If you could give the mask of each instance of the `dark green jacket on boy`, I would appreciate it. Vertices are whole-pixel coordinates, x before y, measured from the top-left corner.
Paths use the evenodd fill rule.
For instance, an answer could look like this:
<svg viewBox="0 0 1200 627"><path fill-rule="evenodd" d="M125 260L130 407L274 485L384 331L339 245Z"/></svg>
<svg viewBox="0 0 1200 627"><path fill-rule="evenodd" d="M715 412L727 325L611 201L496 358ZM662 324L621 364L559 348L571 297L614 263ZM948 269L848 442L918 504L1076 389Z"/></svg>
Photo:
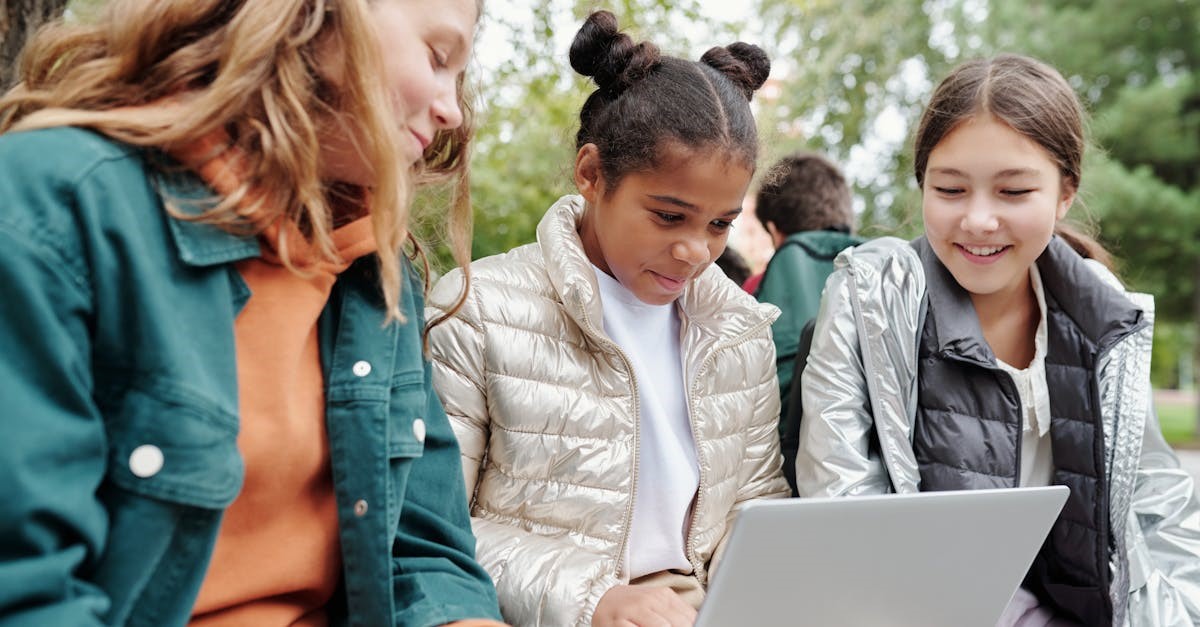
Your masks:
<svg viewBox="0 0 1200 627"><path fill-rule="evenodd" d="M777 371L781 396L781 407L785 409L789 406L789 394L800 335L805 324L816 317L826 279L833 272L833 260L842 249L862 243L862 238L837 231L805 231L791 234L776 251L768 265L755 297L761 302L775 304L781 311L781 316L772 324L772 334L776 349Z"/></svg>

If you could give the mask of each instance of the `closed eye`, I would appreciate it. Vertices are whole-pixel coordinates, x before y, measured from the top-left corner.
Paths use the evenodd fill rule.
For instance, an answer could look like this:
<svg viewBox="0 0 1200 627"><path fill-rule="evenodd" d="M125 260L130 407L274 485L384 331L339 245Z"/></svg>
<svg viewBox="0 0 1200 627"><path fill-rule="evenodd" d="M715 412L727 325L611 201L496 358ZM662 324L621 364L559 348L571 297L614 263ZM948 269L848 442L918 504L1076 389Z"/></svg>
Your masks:
<svg viewBox="0 0 1200 627"><path fill-rule="evenodd" d="M1019 197L1030 193L1034 191L1033 189L1005 189L1000 192L1003 196L1014 197Z"/></svg>
<svg viewBox="0 0 1200 627"><path fill-rule="evenodd" d="M653 211L654 215L665 223L672 224L678 223L684 220L684 216L680 214L671 213L659 211Z"/></svg>
<svg viewBox="0 0 1200 627"><path fill-rule="evenodd" d="M950 196L961 194L964 190L962 188L944 187L934 187L935 191L940 194Z"/></svg>
<svg viewBox="0 0 1200 627"><path fill-rule="evenodd" d="M431 59L435 68L440 69L444 69L448 67L449 58L447 54L431 46L430 51Z"/></svg>

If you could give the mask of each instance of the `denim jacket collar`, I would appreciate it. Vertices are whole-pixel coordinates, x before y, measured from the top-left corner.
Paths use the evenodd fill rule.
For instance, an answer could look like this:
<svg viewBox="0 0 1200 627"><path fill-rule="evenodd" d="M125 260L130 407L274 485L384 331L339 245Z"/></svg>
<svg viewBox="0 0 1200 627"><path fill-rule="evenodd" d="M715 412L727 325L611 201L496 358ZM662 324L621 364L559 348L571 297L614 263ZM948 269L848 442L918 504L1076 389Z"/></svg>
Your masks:
<svg viewBox="0 0 1200 627"><path fill-rule="evenodd" d="M212 224L190 221L174 216L169 216L167 223L180 260L191 266L203 267L219 265L256 257L261 254L260 245L253 234L239 235L222 229ZM215 193L197 177L177 164L172 164L158 171L154 178L154 184L165 206L176 212L188 215L198 215L215 206L219 200Z"/></svg>

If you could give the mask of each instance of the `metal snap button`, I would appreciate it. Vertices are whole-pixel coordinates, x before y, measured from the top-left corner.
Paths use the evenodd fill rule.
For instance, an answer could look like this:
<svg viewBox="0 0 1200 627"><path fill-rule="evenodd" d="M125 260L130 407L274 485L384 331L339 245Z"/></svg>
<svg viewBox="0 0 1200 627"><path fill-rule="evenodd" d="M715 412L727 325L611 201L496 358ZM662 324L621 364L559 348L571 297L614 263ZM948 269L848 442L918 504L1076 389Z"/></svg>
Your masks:
<svg viewBox="0 0 1200 627"><path fill-rule="evenodd" d="M414 436L418 442L424 442L426 437L426 425L423 419L418 418L414 420L412 427Z"/></svg>
<svg viewBox="0 0 1200 627"><path fill-rule="evenodd" d="M369 506L366 500L360 499L354 503L353 509L356 517L362 517L366 515L368 511Z"/></svg>
<svg viewBox="0 0 1200 627"><path fill-rule="evenodd" d="M132 474L140 478L148 478L157 474L162 468L164 464L164 456L160 448L149 444L139 446L132 451L129 460L129 467Z"/></svg>
<svg viewBox="0 0 1200 627"><path fill-rule="evenodd" d="M359 377L364 377L370 374L372 367L370 363L366 361L359 361L352 365L352 373Z"/></svg>

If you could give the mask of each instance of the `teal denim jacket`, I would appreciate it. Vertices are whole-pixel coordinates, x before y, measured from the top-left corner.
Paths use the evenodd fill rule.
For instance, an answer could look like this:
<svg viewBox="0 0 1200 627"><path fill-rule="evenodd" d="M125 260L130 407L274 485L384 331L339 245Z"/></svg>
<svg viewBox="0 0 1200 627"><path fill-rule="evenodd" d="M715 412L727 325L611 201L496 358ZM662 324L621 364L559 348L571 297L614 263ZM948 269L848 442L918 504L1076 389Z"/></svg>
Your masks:
<svg viewBox="0 0 1200 627"><path fill-rule="evenodd" d="M180 168L147 167L166 158L79 129L63 128L0 135L0 625L185 625L203 579L224 509L237 497L244 473L236 442L239 422L233 328L235 318L250 294L233 263L260 254L256 240L166 215L164 197L185 211L212 202L212 191ZM343 572L330 612L333 625L437 625L466 618L500 618L491 579L476 563L456 440L431 383L431 370L421 351L422 286L408 266L402 304L407 323L385 325L373 257L359 259L339 278L320 320L320 350L326 385L326 421L337 506ZM135 450L161 452L161 469L130 462Z"/></svg>

